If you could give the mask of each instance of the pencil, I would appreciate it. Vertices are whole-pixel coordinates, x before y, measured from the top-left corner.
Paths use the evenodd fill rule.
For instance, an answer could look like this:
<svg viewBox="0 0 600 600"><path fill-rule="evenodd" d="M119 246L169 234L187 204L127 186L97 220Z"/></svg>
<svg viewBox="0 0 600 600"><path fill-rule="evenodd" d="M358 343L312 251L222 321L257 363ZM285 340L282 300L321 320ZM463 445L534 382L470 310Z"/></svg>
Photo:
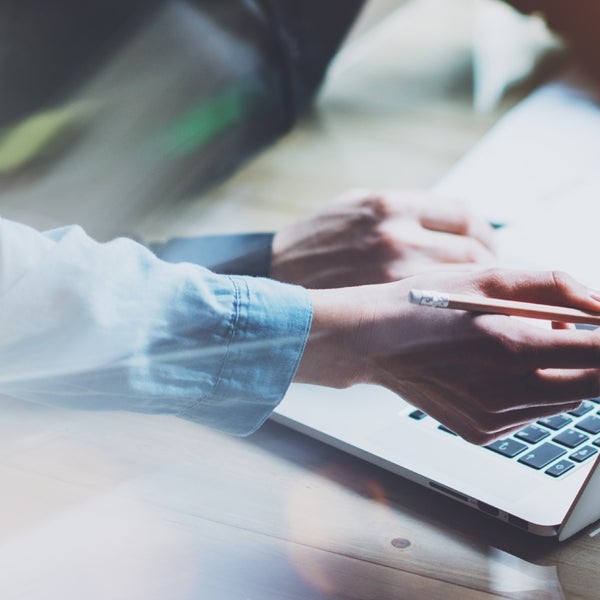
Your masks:
<svg viewBox="0 0 600 600"><path fill-rule="evenodd" d="M491 298L488 297L449 293L437 291L421 290L414 289L409 292L409 302L422 306L463 310L481 313L489 313L538 319L560 322L600 326L600 314L589 313L572 308Z"/></svg>

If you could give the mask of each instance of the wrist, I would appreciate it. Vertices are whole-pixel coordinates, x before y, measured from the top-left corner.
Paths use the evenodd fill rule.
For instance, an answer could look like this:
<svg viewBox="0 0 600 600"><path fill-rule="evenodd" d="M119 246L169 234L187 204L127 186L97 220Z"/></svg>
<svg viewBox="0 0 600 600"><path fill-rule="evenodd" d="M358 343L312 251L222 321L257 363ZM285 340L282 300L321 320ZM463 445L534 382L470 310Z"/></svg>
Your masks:
<svg viewBox="0 0 600 600"><path fill-rule="evenodd" d="M406 327L409 313L415 309L408 304L406 286L398 283L334 289L314 290L309 291L313 305L313 319L305 351L296 375L296 381L317 384L342 389L358 383L383 383L385 369L384 364L386 355L403 355L403 331Z"/></svg>
<svg viewBox="0 0 600 600"><path fill-rule="evenodd" d="M309 290L313 308L312 323L304 353L295 377L296 381L338 388L348 387L362 378L362 368L355 349L357 337L363 320L361 316L361 288L344 288L328 290Z"/></svg>

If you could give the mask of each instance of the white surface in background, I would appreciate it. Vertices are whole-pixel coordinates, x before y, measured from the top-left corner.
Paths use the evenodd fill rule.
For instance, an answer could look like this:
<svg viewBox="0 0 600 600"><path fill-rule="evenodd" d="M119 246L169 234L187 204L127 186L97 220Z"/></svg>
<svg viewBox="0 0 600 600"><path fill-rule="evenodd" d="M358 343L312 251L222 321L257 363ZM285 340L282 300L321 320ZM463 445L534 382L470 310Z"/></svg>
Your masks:
<svg viewBox="0 0 600 600"><path fill-rule="evenodd" d="M497 244L501 262L504 266L542 270L562 270L594 289L600 290L600 175L596 180L573 190L566 194L562 200L554 203L546 210L542 210L539 217L514 224L499 231L497 235Z"/></svg>
<svg viewBox="0 0 600 600"><path fill-rule="evenodd" d="M494 222L522 224L540 218L550 209L560 210L561 206L568 207L572 193L590 185L600 177L600 89L571 75L561 80L543 86L506 115L447 175L435 188L439 193L464 199L472 209ZM596 206L586 206L592 213L579 213L583 217L595 217Z"/></svg>
<svg viewBox="0 0 600 600"><path fill-rule="evenodd" d="M436 188L439 193L464 198L474 211L493 221L506 224L496 235L500 262L505 266L546 270L557 269L566 271L588 285L600 290L600 257L598 252L600 224L600 112L598 87L572 76L542 87L505 116L451 171Z"/></svg>

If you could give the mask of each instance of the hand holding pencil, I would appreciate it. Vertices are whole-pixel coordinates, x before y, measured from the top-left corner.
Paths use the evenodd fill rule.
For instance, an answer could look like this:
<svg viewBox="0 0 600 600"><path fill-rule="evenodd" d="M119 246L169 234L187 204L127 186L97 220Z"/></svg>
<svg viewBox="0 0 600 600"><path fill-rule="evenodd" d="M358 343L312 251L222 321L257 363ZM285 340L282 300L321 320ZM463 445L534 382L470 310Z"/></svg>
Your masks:
<svg viewBox="0 0 600 600"><path fill-rule="evenodd" d="M567 327L551 328L538 327L527 320L503 317L514 314L563 322L599 323L600 317L600 294L560 272L540 272L500 269L428 273L391 283L324 290L309 290L313 307L313 320L307 345L296 375L297 381L341 388L360 383L371 383L386 387L469 441L483 445L506 435L532 421L576 408L585 399L600 396L600 330L576 330ZM411 304L407 298L412 290L411 299L427 306L443 306L444 311ZM418 291L428 289L445 290L442 294Z"/></svg>
<svg viewBox="0 0 600 600"><path fill-rule="evenodd" d="M547 320L556 322L582 324L600 326L600 314L594 314L572 308L534 303L463 294L450 293L437 291L411 289L408 295L409 302L422 306L470 311L480 313L500 314L504 315Z"/></svg>

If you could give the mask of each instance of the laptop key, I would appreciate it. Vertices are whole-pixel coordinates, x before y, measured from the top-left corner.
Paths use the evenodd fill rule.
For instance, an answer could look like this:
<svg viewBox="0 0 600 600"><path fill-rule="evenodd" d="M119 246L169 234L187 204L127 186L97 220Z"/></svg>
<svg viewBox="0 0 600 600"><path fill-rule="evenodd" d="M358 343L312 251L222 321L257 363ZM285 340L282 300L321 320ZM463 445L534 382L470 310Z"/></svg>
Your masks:
<svg viewBox="0 0 600 600"><path fill-rule="evenodd" d="M513 458L529 447L527 445L510 438L498 440L484 447L506 457Z"/></svg>
<svg viewBox="0 0 600 600"><path fill-rule="evenodd" d="M589 440L589 436L588 436L581 432L574 429L568 429L563 431L559 434L553 438L553 441L569 448L574 448Z"/></svg>
<svg viewBox="0 0 600 600"><path fill-rule="evenodd" d="M572 419L567 416L563 414L556 415L539 420L538 423L553 430L558 430L564 427L572 422Z"/></svg>
<svg viewBox="0 0 600 600"><path fill-rule="evenodd" d="M439 430L452 435L455 436L459 435L457 434L453 431L443 425L439 424L441 425L438 425L438 430Z"/></svg>
<svg viewBox="0 0 600 600"><path fill-rule="evenodd" d="M593 435L600 433L600 417L595 415L587 417L581 421L576 424L577 428L582 430Z"/></svg>
<svg viewBox="0 0 600 600"><path fill-rule="evenodd" d="M541 469L558 458L566 453L566 450L552 443L547 442L530 451L520 458L519 462L535 469Z"/></svg>
<svg viewBox="0 0 600 600"><path fill-rule="evenodd" d="M553 477L558 477L562 475L572 469L575 465L574 463L565 459L562 459L554 464L548 469L544 472Z"/></svg>
<svg viewBox="0 0 600 600"><path fill-rule="evenodd" d="M585 401L580 404L580 406L575 409L567 412L571 415L575 417L580 417L584 415L593 410L594 406L591 402Z"/></svg>
<svg viewBox="0 0 600 600"><path fill-rule="evenodd" d="M582 462L594 455L599 451L591 446L585 446L568 457L577 462Z"/></svg>
<svg viewBox="0 0 600 600"><path fill-rule="evenodd" d="M417 410L412 411L408 416L413 419L416 420L421 420L427 417L426 413L422 411L417 409Z"/></svg>
<svg viewBox="0 0 600 600"><path fill-rule="evenodd" d="M597 438L593 443L595 446L599 446L600 448L600 438Z"/></svg>
<svg viewBox="0 0 600 600"><path fill-rule="evenodd" d="M546 429L538 425L533 424L521 430L514 434L514 438L515 437L530 444L535 444L550 435L550 432Z"/></svg>

